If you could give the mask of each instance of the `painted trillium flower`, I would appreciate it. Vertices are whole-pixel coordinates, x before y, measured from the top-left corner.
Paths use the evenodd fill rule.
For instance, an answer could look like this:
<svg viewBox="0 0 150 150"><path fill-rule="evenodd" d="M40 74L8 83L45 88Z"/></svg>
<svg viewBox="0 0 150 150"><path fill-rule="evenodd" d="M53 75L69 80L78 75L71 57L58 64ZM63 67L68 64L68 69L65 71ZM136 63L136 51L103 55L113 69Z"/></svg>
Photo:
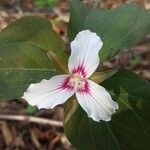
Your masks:
<svg viewBox="0 0 150 150"><path fill-rule="evenodd" d="M88 30L84 30L79 32L75 39L71 43L71 55L68 63L68 67L70 74L58 75L53 77L49 80L43 80L39 83L35 84L31 84L27 90L24 94L22 98L26 99L30 105L35 105L39 108L52 108L59 104L63 103L74 94L75 94L78 101L82 108L87 112L88 116L94 120L99 122L100 120L109 121L111 120L111 116L118 108L118 104L113 101L109 93L101 86L88 79L95 71L99 64L99 58L98 54L100 49L101 49L103 44L100 37L95 33Z"/></svg>

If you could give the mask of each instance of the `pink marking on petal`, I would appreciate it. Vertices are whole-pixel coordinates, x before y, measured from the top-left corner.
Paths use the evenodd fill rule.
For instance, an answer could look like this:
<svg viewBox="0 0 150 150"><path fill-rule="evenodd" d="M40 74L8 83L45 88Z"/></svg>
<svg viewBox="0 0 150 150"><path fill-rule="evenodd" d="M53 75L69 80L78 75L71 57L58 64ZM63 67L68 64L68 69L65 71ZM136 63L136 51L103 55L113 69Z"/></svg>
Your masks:
<svg viewBox="0 0 150 150"><path fill-rule="evenodd" d="M84 94L90 94L90 92L89 83L86 81L85 80L85 85L81 88L77 89L77 92Z"/></svg>
<svg viewBox="0 0 150 150"><path fill-rule="evenodd" d="M87 73L86 73L84 65L82 65L85 63L83 63L81 64L80 64L75 68L72 70L72 74L77 74L81 75L85 78Z"/></svg>
<svg viewBox="0 0 150 150"><path fill-rule="evenodd" d="M62 82L58 88L58 89L62 89L65 90L63 89L72 90L75 88L69 84L71 77L69 76L70 77L66 77L64 81Z"/></svg>

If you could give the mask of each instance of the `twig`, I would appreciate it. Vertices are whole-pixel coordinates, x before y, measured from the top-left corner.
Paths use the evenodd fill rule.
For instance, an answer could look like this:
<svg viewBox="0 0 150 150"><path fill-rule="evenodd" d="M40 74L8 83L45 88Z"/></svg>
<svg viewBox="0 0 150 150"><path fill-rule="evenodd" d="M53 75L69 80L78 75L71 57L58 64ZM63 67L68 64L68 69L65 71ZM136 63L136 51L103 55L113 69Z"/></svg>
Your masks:
<svg viewBox="0 0 150 150"><path fill-rule="evenodd" d="M0 120L10 120L23 121L36 123L41 124L45 124L59 127L63 127L63 123L62 122L48 119L46 119L38 117L34 117L23 115L0 115Z"/></svg>

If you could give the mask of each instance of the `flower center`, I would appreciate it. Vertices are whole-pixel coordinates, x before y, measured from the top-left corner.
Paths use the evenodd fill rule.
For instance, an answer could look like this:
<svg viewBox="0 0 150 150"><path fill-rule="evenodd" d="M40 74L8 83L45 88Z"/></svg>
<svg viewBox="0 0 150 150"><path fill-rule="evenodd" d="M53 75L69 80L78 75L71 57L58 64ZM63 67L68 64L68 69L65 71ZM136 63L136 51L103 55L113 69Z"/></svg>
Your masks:
<svg viewBox="0 0 150 150"><path fill-rule="evenodd" d="M75 75L71 75L70 79L69 84L77 90L80 90L84 88L86 84L86 79L79 75L73 74Z"/></svg>

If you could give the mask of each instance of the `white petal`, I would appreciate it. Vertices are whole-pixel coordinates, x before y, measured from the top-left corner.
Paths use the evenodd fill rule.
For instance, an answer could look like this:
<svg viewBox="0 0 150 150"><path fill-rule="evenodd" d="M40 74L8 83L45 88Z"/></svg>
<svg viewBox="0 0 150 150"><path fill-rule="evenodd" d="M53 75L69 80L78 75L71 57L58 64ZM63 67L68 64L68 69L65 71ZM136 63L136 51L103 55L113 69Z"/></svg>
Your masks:
<svg viewBox="0 0 150 150"><path fill-rule="evenodd" d="M59 104L61 104L63 103L74 94L75 91L69 87L68 87L63 83L65 83L67 78L69 78L69 75L58 75L53 77L49 80L45 80L45 79L40 82L35 84L31 84L27 90L24 94L22 98L26 100L29 104L33 106L37 106L39 109L42 108L52 108Z"/></svg>
<svg viewBox="0 0 150 150"><path fill-rule="evenodd" d="M95 71L99 64L99 58L98 54L103 44L100 37L95 33L92 32L88 30L84 30L80 32L79 32L75 39L71 42L71 57L70 55L68 66L70 73L78 72L84 74L87 78L91 76L94 71Z"/></svg>
<svg viewBox="0 0 150 150"><path fill-rule="evenodd" d="M79 103L83 109L87 112L88 116L94 120L99 122L101 120L106 121L110 121L111 119L112 114L116 112L117 111L115 110L119 108L118 104L114 101L112 99L109 93L101 86L97 84L90 80L88 80L89 88L89 92L76 92L76 95Z"/></svg>

